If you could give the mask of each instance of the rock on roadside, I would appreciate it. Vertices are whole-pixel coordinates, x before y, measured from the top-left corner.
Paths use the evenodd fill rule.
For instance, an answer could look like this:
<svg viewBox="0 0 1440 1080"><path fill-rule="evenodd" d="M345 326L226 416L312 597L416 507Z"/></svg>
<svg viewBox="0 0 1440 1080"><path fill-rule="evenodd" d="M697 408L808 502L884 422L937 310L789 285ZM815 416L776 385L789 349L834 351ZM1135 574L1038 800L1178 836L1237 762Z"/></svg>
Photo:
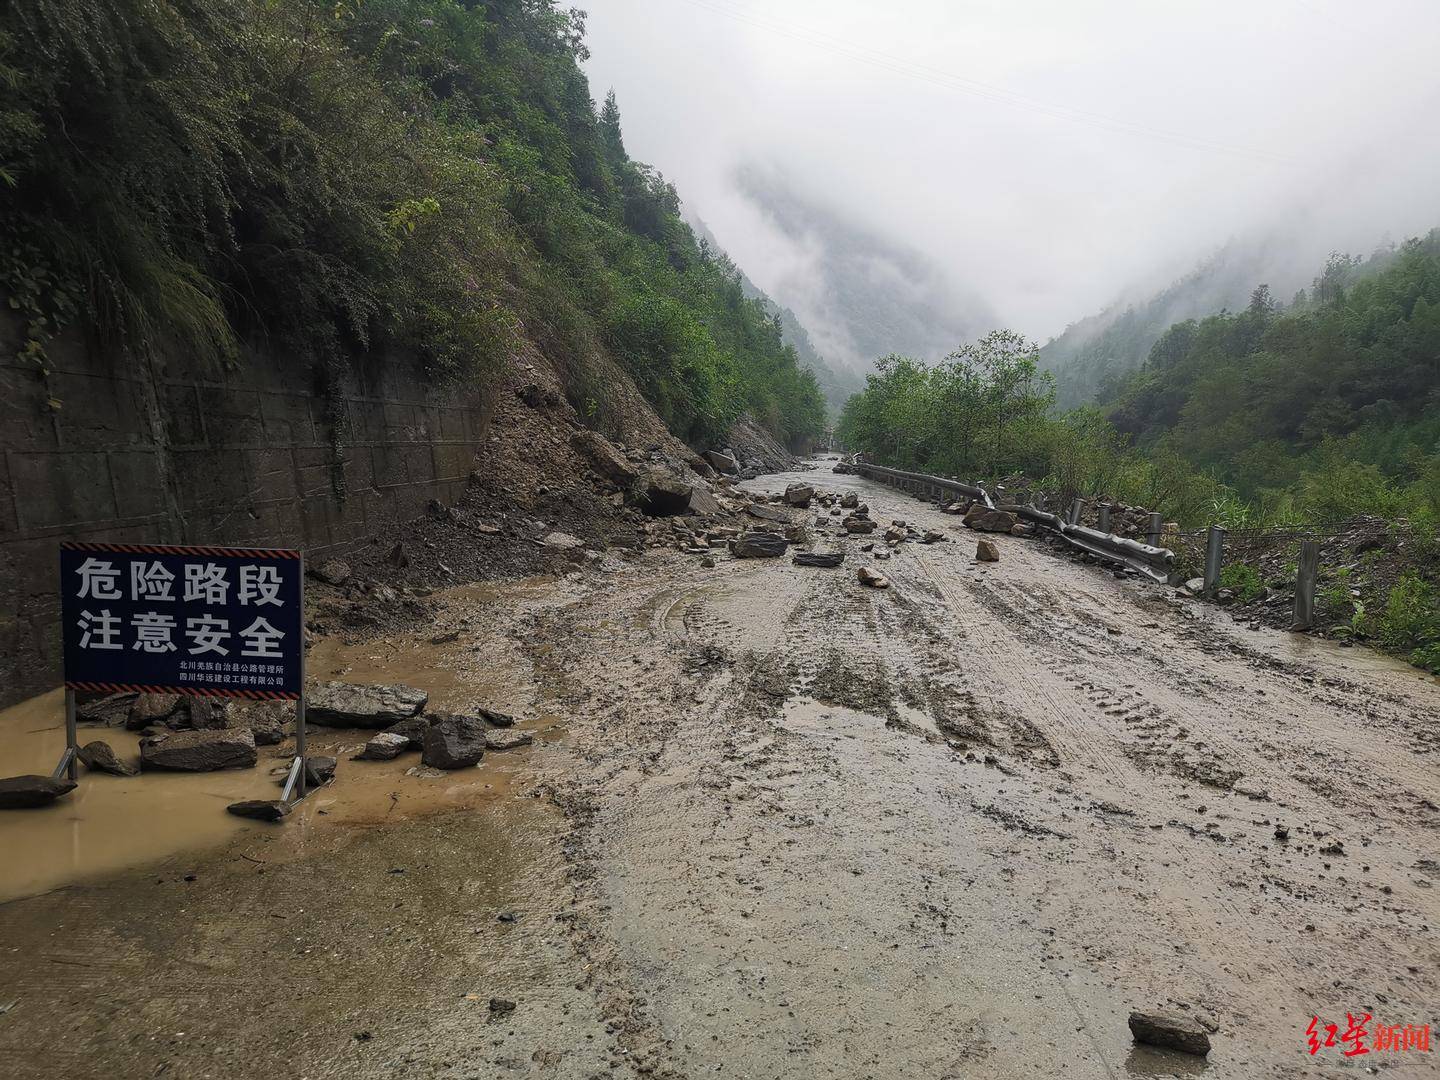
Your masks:
<svg viewBox="0 0 1440 1080"><path fill-rule="evenodd" d="M353 760L385 761L394 759L404 752L413 748L414 744L408 736L399 732L387 731L378 733L369 739L362 751L354 756Z"/></svg>
<svg viewBox="0 0 1440 1080"><path fill-rule="evenodd" d="M473 766L481 760L486 746L486 732L484 724L479 718L452 714L437 714L423 735L422 763L429 767L450 770Z"/></svg>
<svg viewBox="0 0 1440 1080"><path fill-rule="evenodd" d="M857 578L862 585L878 589L887 589L890 585L889 579L883 574L869 567L860 567L857 572Z"/></svg>
<svg viewBox="0 0 1440 1080"><path fill-rule="evenodd" d="M247 729L223 729L219 730L186 731L148 737L140 741L141 767L147 770L194 771L214 771L223 769L252 767L256 764L257 754L253 734Z"/></svg>
<svg viewBox="0 0 1440 1080"><path fill-rule="evenodd" d="M429 700L425 691L402 685L365 685L328 682L314 685L307 690L306 721L326 726L383 729L419 713Z"/></svg>
<svg viewBox="0 0 1440 1080"><path fill-rule="evenodd" d="M237 816L264 821L278 821L288 815L290 807L280 800L245 800L227 805L227 811Z"/></svg>
<svg viewBox="0 0 1440 1080"><path fill-rule="evenodd" d="M487 750L496 751L503 751L533 744L533 736L528 732L510 729L492 730L485 731L485 745Z"/></svg>
<svg viewBox="0 0 1440 1080"><path fill-rule="evenodd" d="M120 776L138 776L139 770L136 766L120 760L108 743L102 740L94 740L79 748L76 755L89 770L104 772Z"/></svg>
<svg viewBox="0 0 1440 1080"><path fill-rule="evenodd" d="M1134 1041L1202 1056L1207 1055L1210 1049L1209 1035L1200 1024L1187 1016L1171 1012L1148 1013L1137 1011L1131 1011L1128 1022Z"/></svg>
<svg viewBox="0 0 1440 1080"><path fill-rule="evenodd" d="M772 558L782 556L787 549L789 542L785 537L774 533L749 532L734 540L732 551L737 558Z"/></svg>
<svg viewBox="0 0 1440 1080"><path fill-rule="evenodd" d="M986 540L980 540L977 544L975 559L980 562L998 562L1000 558L998 546L992 541Z"/></svg>
<svg viewBox="0 0 1440 1080"><path fill-rule="evenodd" d="M30 774L0 779L0 809L21 809L45 806L74 789L77 784L67 779L58 779Z"/></svg>
<svg viewBox="0 0 1440 1080"><path fill-rule="evenodd" d="M789 484L784 493L784 500L788 505L803 508L808 507L815 493L812 485L801 483Z"/></svg>

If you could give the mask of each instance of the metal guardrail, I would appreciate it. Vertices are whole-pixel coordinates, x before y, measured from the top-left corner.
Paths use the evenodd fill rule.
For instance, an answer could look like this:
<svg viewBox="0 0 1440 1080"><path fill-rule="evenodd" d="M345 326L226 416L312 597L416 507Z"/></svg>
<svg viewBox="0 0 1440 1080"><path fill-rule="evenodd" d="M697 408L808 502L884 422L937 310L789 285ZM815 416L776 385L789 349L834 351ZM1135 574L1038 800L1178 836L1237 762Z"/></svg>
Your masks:
<svg viewBox="0 0 1440 1080"><path fill-rule="evenodd" d="M1111 533L1068 522L1058 516L1028 505L1003 504L997 508L1014 513L1022 520L1055 533L1078 550L1119 563L1158 582L1168 582L1175 560L1174 553L1168 549L1117 536ZM997 509L996 503L983 487L944 477L893 469L857 461L850 464L856 473L919 495L930 495L937 498L949 494L982 501L987 508Z"/></svg>

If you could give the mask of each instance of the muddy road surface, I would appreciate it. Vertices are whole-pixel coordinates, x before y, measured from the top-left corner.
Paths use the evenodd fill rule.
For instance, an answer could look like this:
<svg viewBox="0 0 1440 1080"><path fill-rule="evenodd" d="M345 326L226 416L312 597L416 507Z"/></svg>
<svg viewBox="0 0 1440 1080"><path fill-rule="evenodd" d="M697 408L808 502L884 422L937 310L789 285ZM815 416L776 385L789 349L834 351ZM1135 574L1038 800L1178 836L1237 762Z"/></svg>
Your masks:
<svg viewBox="0 0 1440 1080"><path fill-rule="evenodd" d="M1432 1053L1308 1054L1305 1027L1370 1014L1377 1025L1436 1025L1440 985L1440 684L1371 653L1233 623L1226 614L1002 535L998 564L974 563L975 536L932 507L858 478L819 471L753 480L751 488L777 491L796 479L859 493L882 524L895 517L947 533L948 543L903 545L882 564L890 589L863 588L854 574L873 559L829 526L816 545L847 550L841 569L665 554L561 578L448 596L439 621L463 631L440 653L399 639L375 643L365 663L419 686L438 679L454 707L504 694L538 744L481 764L484 794L447 804L401 770L366 783L401 809L360 814L316 800L283 827L244 826L221 839L0 905L0 1072L85 1076L710 1077L1301 1077L1367 1068L1435 1076ZM1134 1046L1125 1022L1130 1009L1182 1010L1212 1030L1209 1060Z"/></svg>

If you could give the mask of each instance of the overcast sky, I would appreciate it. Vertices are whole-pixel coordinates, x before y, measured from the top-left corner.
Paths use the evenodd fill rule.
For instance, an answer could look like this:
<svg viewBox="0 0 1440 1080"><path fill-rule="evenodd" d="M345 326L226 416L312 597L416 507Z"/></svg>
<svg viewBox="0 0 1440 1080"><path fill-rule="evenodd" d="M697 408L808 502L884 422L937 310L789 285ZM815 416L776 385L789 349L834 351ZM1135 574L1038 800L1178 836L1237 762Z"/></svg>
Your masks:
<svg viewBox="0 0 1440 1080"><path fill-rule="evenodd" d="M930 258L960 297L977 293L998 320L1042 340L1136 286L1161 287L1229 238L1299 220L1298 235L1314 250L1370 250L1384 235L1397 240L1440 223L1440 0L767 0L579 0L589 12L590 76L596 100L615 88L630 155L659 167L752 279L808 318L820 310L803 295L807 260L815 259L759 209L741 176L767 175L822 213Z"/></svg>

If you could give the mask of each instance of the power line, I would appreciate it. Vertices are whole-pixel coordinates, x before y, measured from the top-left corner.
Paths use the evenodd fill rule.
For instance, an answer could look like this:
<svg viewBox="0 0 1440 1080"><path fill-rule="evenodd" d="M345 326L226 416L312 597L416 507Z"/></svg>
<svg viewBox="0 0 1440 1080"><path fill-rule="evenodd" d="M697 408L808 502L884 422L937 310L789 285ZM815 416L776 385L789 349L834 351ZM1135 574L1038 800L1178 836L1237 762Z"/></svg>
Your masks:
<svg viewBox="0 0 1440 1080"><path fill-rule="evenodd" d="M1089 112L1026 97L1003 87L958 75L905 58L866 47L817 29L786 21L720 0L684 0L690 5L773 34L779 35L877 69L1002 105L1063 121L1165 142L1191 150L1229 154L1267 164L1294 164L1293 160L1277 154Z"/></svg>

